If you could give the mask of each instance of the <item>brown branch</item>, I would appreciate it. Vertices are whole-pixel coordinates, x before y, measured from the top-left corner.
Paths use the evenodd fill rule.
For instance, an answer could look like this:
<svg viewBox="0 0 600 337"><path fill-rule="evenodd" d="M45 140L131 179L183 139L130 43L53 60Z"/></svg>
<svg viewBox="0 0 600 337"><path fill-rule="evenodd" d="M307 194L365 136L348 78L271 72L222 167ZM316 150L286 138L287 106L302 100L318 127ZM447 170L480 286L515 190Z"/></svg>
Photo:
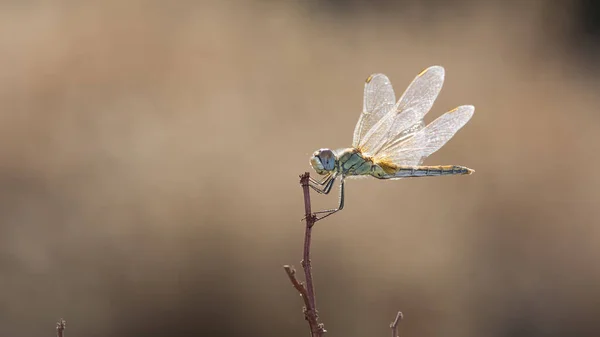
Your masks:
<svg viewBox="0 0 600 337"><path fill-rule="evenodd" d="M403 316L402 312L399 311L396 316L395 320L390 325L391 330L392 328L392 337L399 337L398 334L398 330L397 328L400 321L402 320Z"/></svg>
<svg viewBox="0 0 600 337"><path fill-rule="evenodd" d="M305 288L301 281L297 281L299 280L295 277L296 271L293 266L285 265L283 266L290 279L290 280L294 286L298 291L303 299L306 307L310 307L311 305Z"/></svg>
<svg viewBox="0 0 600 337"><path fill-rule="evenodd" d="M61 318L57 323L56 325L57 337L64 337L64 331L66 327L66 322L65 320Z"/></svg>
<svg viewBox="0 0 600 337"><path fill-rule="evenodd" d="M308 322L312 337L321 337L326 331L323 324L318 322L318 314L316 308L316 302L312 274L310 255L310 251L312 228L317 220L316 216L312 213L311 208L309 185L310 174L307 172L300 176L300 183L303 189L306 225L304 242L303 259L301 263L305 274L306 286L296 279L295 272L297 271L288 265L285 265L284 268L293 285L300 294L304 301L305 306L304 309L305 318Z"/></svg>
<svg viewBox="0 0 600 337"><path fill-rule="evenodd" d="M310 197L309 182L310 174L307 172L300 176L300 183L303 190L305 209L305 214L306 224L304 246L302 265L303 266L306 279L306 286L312 309L316 309L316 305L312 275L310 255L310 251L312 228L317 219L313 213L312 215Z"/></svg>
<svg viewBox="0 0 600 337"><path fill-rule="evenodd" d="M306 321L308 322L312 337L322 337L326 331L323 324L318 322L318 313L316 309L316 299L314 289L311 264L310 253L312 229L316 221L320 220L312 213L309 186L310 176L308 172L300 176L300 183L303 189L306 226L305 230L304 245L302 265L305 276L306 284L298 280L296 276L296 271L292 266L286 265L283 266L294 288L298 291L304 302L304 313ZM403 316L401 312L398 312L397 316L390 326L393 337L398 337L397 327Z"/></svg>

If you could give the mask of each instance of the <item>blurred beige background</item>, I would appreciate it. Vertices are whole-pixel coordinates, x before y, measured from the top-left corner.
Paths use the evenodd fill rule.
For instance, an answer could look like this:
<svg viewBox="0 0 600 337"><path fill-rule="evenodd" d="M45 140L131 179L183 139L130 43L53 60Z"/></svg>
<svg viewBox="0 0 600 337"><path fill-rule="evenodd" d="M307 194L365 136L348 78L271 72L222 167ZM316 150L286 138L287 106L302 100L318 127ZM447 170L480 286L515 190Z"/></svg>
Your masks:
<svg viewBox="0 0 600 337"><path fill-rule="evenodd" d="M396 311L404 311L401 336L598 336L600 307L600 157L599 78L593 40L577 40L577 6L566 2L428 2L258 1L241 2L77 1L7 1L0 4L0 321L3 336L51 336L58 317L67 319L67 336L308 336L301 310L302 303L280 266L300 263L303 207L298 175L310 169L307 161L314 149L348 147L362 106L363 81L370 73L383 72L391 78L398 96L421 69L437 63L446 67L446 83L427 121L460 104L476 105L475 117L427 164L457 164L475 168L475 175L398 181L354 180L347 184L346 210L318 224L314 232L313 259L318 307L330 336L387 336ZM337 201L337 189L330 197L313 196L314 209L332 207Z"/></svg>

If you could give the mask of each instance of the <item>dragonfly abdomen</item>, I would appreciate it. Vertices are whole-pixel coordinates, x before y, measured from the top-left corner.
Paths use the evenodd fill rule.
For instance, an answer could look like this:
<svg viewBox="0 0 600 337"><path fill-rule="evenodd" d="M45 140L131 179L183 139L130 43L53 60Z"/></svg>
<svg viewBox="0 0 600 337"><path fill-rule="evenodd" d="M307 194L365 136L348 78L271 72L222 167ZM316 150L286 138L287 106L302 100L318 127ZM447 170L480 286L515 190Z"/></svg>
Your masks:
<svg viewBox="0 0 600 337"><path fill-rule="evenodd" d="M388 178L397 177L395 178L404 177L416 177L433 176L456 175L471 175L474 171L466 167L461 166L449 165L441 165L439 166L426 166L408 167L400 166L395 174L388 176Z"/></svg>

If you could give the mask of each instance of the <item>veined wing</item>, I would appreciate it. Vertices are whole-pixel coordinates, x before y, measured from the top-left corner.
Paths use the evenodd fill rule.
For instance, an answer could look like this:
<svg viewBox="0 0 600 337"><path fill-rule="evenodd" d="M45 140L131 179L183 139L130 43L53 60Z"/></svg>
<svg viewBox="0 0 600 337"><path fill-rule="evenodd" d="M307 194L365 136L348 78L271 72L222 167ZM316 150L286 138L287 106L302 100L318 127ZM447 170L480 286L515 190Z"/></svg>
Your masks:
<svg viewBox="0 0 600 337"><path fill-rule="evenodd" d="M443 85L445 72L443 67L439 66L433 66L426 69L415 77L395 106L371 128L355 147L359 149L365 154L369 156L375 156L383 148L388 146L399 138L404 139L422 129L424 125L423 119L426 114L431 108Z"/></svg>
<svg viewBox="0 0 600 337"><path fill-rule="evenodd" d="M363 111L359 118L354 131L353 142L352 147L358 147L362 139L369 130L384 116L395 106L396 101L393 89L388 77L383 74L373 74L367 78L364 89L363 106Z"/></svg>
<svg viewBox="0 0 600 337"><path fill-rule="evenodd" d="M442 115L425 127L417 132L409 138L401 142L395 143L383 149L374 159L378 161L390 162L398 166L416 166L421 164L425 158L429 156L438 150L452 138L456 132L466 124L474 114L474 106L470 105L464 105L456 108Z"/></svg>

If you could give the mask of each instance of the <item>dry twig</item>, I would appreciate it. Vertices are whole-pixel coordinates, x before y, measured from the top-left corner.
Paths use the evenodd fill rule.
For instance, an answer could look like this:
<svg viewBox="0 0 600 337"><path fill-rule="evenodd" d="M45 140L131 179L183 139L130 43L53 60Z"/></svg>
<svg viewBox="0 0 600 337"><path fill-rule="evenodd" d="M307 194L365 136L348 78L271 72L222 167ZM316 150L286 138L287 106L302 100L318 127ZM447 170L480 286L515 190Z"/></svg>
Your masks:
<svg viewBox="0 0 600 337"><path fill-rule="evenodd" d="M313 283L310 252L312 229L315 223L319 220L313 212L312 214L311 206L309 184L310 174L307 172L300 176L300 183L303 190L305 210L305 215L306 225L304 243L303 259L301 263L304 271L306 283L299 281L296 276L296 271L293 266L287 265L283 266L294 288L298 291L304 302L304 312L305 318L308 322L312 337L322 337L326 331L323 324L318 321L318 313L316 307L316 301ZM397 332L397 327L399 322L402 318L402 313L398 312L395 320L390 326L394 337L398 337Z"/></svg>
<svg viewBox="0 0 600 337"><path fill-rule="evenodd" d="M304 246L303 259L301 263L304 271L306 284L304 284L296 278L296 270L291 266L285 264L284 268L294 287L297 289L304 301L304 314L310 328L312 337L321 337L326 331L323 324L318 322L318 314L316 308L316 303L312 275L310 255L310 251L312 228L317 220L316 216L312 213L311 208L309 186L309 174L308 172L300 176L300 183L302 186L304 195L305 215L306 224Z"/></svg>
<svg viewBox="0 0 600 337"><path fill-rule="evenodd" d="M398 332L398 328L397 328L400 321L402 320L403 316L402 312L399 311L396 316L395 320L390 324L390 328L392 329L392 337L399 337Z"/></svg>
<svg viewBox="0 0 600 337"><path fill-rule="evenodd" d="M64 337L64 331L66 327L66 322L65 320L61 318L57 323L56 325L57 337Z"/></svg>

